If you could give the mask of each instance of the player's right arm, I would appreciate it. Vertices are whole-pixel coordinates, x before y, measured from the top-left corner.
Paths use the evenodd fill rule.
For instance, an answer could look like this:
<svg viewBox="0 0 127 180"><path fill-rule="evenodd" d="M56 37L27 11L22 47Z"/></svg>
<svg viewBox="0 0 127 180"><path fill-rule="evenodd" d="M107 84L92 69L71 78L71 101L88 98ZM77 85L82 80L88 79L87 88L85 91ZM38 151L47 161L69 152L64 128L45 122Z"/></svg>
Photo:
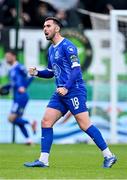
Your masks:
<svg viewBox="0 0 127 180"><path fill-rule="evenodd" d="M32 76L36 76L42 78L52 78L54 75L54 71L53 73L52 66L50 60L50 55L49 57L50 52L50 48L49 47L48 54L48 65L46 69L42 70L38 70L36 69L38 68L34 67L29 68L29 74Z"/></svg>
<svg viewBox="0 0 127 180"><path fill-rule="evenodd" d="M36 76L42 78L52 78L54 75L53 71L47 68L48 69L42 70L37 70L37 68L36 67L32 67L30 68L29 69L29 74L32 76Z"/></svg>
<svg viewBox="0 0 127 180"><path fill-rule="evenodd" d="M54 75L53 71L51 67L50 63L48 63L48 67L46 69L42 70L38 70L36 69L38 68L34 67L29 68L29 74L32 76L36 76L42 78L52 78Z"/></svg>

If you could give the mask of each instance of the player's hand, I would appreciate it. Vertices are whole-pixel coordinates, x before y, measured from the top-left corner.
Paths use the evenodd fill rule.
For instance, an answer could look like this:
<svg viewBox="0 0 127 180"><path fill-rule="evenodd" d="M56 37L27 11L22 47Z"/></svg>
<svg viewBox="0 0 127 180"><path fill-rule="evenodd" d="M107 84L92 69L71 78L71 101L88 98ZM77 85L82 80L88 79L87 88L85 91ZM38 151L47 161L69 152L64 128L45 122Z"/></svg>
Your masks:
<svg viewBox="0 0 127 180"><path fill-rule="evenodd" d="M27 90L23 87L19 87L18 90L18 92L23 93Z"/></svg>
<svg viewBox="0 0 127 180"><path fill-rule="evenodd" d="M61 95L62 96L66 95L68 93L68 89L67 89L64 87L61 87L57 88L57 93Z"/></svg>
<svg viewBox="0 0 127 180"><path fill-rule="evenodd" d="M30 67L29 70L29 74L32 76L36 76L38 73L38 69L37 71L36 67Z"/></svg>

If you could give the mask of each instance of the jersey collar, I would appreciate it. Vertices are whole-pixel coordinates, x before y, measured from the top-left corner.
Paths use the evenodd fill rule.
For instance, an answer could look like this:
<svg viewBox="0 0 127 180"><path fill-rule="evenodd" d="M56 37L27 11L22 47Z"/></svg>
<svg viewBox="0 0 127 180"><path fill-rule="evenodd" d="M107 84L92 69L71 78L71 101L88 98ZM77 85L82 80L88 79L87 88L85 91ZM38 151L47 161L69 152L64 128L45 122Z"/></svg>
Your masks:
<svg viewBox="0 0 127 180"><path fill-rule="evenodd" d="M57 44L53 45L54 48L58 46L64 39L63 37Z"/></svg>

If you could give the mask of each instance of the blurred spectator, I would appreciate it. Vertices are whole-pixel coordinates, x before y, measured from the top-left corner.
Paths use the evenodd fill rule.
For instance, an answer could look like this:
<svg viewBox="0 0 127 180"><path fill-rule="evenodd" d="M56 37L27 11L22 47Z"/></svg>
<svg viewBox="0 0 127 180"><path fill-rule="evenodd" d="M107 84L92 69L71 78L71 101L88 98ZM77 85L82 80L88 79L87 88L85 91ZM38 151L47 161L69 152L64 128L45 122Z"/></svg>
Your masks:
<svg viewBox="0 0 127 180"><path fill-rule="evenodd" d="M68 27L69 25L68 20L67 22L68 17L67 12L63 10L58 10L55 16L59 19L64 27Z"/></svg>
<svg viewBox="0 0 127 180"><path fill-rule="evenodd" d="M1 28L5 26L11 26L15 24L16 12L14 1L12 0L8 1L10 0L0 0L0 26Z"/></svg>
<svg viewBox="0 0 127 180"><path fill-rule="evenodd" d="M39 2L37 8L36 7L36 12L34 18L35 18L35 22L34 26L37 27L42 27L42 26L44 22L46 17L50 16L54 16L56 11L48 4L43 2Z"/></svg>
<svg viewBox="0 0 127 180"><path fill-rule="evenodd" d="M3 10L4 12L3 8L4 2L6 0L0 0L0 13L1 11L0 16L0 30L3 26Z"/></svg>
<svg viewBox="0 0 127 180"><path fill-rule="evenodd" d="M43 24L45 18L49 16L55 16L60 19L64 27L80 28L90 28L90 21L89 16L87 16L77 12L77 7L84 9L94 12L105 13L109 13L111 9L127 9L127 0L54 0L19 0L20 8L19 6L20 15L19 22L20 26L27 27L36 27L41 28ZM0 28L13 26L15 25L16 15L16 0L0 0Z"/></svg>
<svg viewBox="0 0 127 180"><path fill-rule="evenodd" d="M80 1L78 0L55 0L55 4L54 1L54 0L39 0L43 2L47 2L54 7L54 9L58 12L56 12L55 16L61 20L61 24L62 23L64 27L76 28L80 28L80 30L83 26L82 21L79 15L76 10Z"/></svg>
<svg viewBox="0 0 127 180"><path fill-rule="evenodd" d="M35 22L34 23L35 19L35 17L34 19L37 5L37 0L21 0L21 24L24 26L34 26Z"/></svg>
<svg viewBox="0 0 127 180"><path fill-rule="evenodd" d="M83 28L83 24L81 18L77 12L76 9L72 9L67 11L67 15L68 19L67 17L68 23L69 26L67 27L74 28L82 29Z"/></svg>

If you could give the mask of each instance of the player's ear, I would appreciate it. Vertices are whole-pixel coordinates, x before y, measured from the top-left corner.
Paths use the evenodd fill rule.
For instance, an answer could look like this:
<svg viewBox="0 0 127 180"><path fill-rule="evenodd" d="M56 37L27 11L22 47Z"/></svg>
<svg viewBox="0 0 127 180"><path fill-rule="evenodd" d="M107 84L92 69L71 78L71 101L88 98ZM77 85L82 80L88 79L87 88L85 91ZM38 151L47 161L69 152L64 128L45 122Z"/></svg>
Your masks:
<svg viewBox="0 0 127 180"><path fill-rule="evenodd" d="M56 26L56 32L59 32L60 31L60 27L58 26Z"/></svg>

